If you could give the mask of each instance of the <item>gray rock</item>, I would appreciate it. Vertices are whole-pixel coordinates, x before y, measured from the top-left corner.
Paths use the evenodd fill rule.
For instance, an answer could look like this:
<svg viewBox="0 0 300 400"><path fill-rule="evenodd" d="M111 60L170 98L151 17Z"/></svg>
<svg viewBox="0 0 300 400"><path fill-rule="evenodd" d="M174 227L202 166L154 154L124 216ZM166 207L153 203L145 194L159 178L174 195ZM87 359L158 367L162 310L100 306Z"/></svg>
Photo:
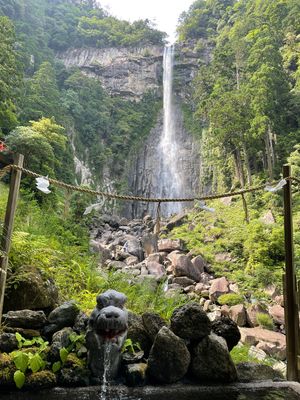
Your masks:
<svg viewBox="0 0 300 400"><path fill-rule="evenodd" d="M185 344L184 340L181 339L166 327L162 327L158 333L151 349L148 360L148 371L150 376L156 381L163 383L172 383L177 381L184 377L188 370L190 362L190 354Z"/></svg>
<svg viewBox="0 0 300 400"><path fill-rule="evenodd" d="M166 326L166 322L161 318L159 314L152 312L147 312L142 314L142 319L144 327L152 342L154 341L156 336L160 329L164 326Z"/></svg>
<svg viewBox="0 0 300 400"><path fill-rule="evenodd" d="M223 317L219 318L212 323L212 330L215 334L224 338L227 344L228 350L231 351L233 347L237 345L240 340L241 336L239 329L237 325L233 320L228 317L222 316Z"/></svg>
<svg viewBox="0 0 300 400"><path fill-rule="evenodd" d="M15 336L15 334L9 333L4 333L0 334L0 351L2 352L9 353L18 348L18 342Z"/></svg>
<svg viewBox="0 0 300 400"><path fill-rule="evenodd" d="M135 256L141 261L144 259L144 255L143 250L141 244L139 240L135 238L133 238L126 241L123 248L125 252L126 252L134 256Z"/></svg>
<svg viewBox="0 0 300 400"><path fill-rule="evenodd" d="M241 382L263 381L268 380L274 380L283 379L282 374L278 371L275 370L271 367L267 365L263 364L248 362L244 362L242 363L238 363L236 367L237 368L238 380Z"/></svg>
<svg viewBox="0 0 300 400"><path fill-rule="evenodd" d="M44 311L36 311L28 310L24 309L24 310L13 311L9 311L8 313L3 315L3 323L8 326L13 327L27 328L38 329L42 328L46 324L47 320Z"/></svg>
<svg viewBox="0 0 300 400"><path fill-rule="evenodd" d="M195 303L190 303L175 309L171 317L171 330L177 335L182 338L193 341L200 340L205 337L208 336L211 330L211 323L208 317L199 304Z"/></svg>
<svg viewBox="0 0 300 400"><path fill-rule="evenodd" d="M88 320L89 318L85 313L81 312L80 311L75 320L75 322L73 328L74 331L79 334L85 332L88 324Z"/></svg>
<svg viewBox="0 0 300 400"><path fill-rule="evenodd" d="M194 347L192 354L191 367L191 374L200 382L219 382L227 383L237 381L237 374L235 366L229 354L226 342L224 339L212 333L211 335L206 337Z"/></svg>
<svg viewBox="0 0 300 400"><path fill-rule="evenodd" d="M60 350L65 347L66 349L70 344L71 342L69 338L70 336L73 332L72 328L68 327L66 328L61 329L63 330L58 331L53 334L51 346L50 345L49 357L53 362L59 360L60 360Z"/></svg>
<svg viewBox="0 0 300 400"><path fill-rule="evenodd" d="M189 215L185 212L179 212L181 213L177 214L169 220L166 226L166 229L171 230L176 227L178 227L185 223L186 220L188 216Z"/></svg>
<svg viewBox="0 0 300 400"><path fill-rule="evenodd" d="M186 287L192 285L193 285L194 282L195 281L185 276L180 276L182 277L174 277L173 282L175 284L177 284L185 288Z"/></svg>
<svg viewBox="0 0 300 400"><path fill-rule="evenodd" d="M133 343L139 343L141 347L144 352L146 357L148 356L152 343L144 327L142 317L138 315L131 312L129 312L128 315L128 328L127 337L131 339Z"/></svg>
<svg viewBox="0 0 300 400"><path fill-rule="evenodd" d="M67 301L55 309L49 314L48 319L49 324L44 327L43 332L44 336L50 336L54 333L65 327L71 327L74 325L76 318L80 311L78 307L74 301Z"/></svg>

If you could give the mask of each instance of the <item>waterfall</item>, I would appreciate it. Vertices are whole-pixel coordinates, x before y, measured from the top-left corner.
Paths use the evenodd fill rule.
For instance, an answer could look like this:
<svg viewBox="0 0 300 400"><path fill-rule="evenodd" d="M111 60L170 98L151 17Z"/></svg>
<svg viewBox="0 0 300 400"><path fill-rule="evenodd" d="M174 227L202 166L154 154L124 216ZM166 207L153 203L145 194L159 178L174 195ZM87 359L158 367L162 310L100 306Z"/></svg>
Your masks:
<svg viewBox="0 0 300 400"><path fill-rule="evenodd" d="M176 117L174 112L173 99L173 77L174 55L174 45L164 47L163 66L163 127L159 145L158 147L160 170L159 193L160 197L169 197L174 198L183 196L182 189L183 188L182 179L180 173L180 161L178 158L178 145L176 139ZM163 203L161 210L163 216L170 216L171 214L178 213L182 208L182 203Z"/></svg>

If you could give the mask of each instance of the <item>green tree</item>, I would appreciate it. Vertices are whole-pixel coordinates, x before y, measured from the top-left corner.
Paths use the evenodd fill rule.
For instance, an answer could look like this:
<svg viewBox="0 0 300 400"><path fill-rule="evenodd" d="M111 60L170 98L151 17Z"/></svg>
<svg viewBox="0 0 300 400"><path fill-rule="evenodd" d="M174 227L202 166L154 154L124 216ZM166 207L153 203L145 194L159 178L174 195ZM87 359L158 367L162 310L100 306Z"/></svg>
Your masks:
<svg viewBox="0 0 300 400"><path fill-rule="evenodd" d="M16 89L20 83L20 73L18 69L17 55L15 49L15 36L13 24L7 17L0 17L0 133L2 132L6 133L17 124L15 104Z"/></svg>
<svg viewBox="0 0 300 400"><path fill-rule="evenodd" d="M21 110L21 119L25 122L29 120L37 120L43 117L54 117L59 120L63 114L62 105L60 99L60 93L57 85L55 71L52 65L48 61L41 64L39 69L25 85L25 92L20 106Z"/></svg>

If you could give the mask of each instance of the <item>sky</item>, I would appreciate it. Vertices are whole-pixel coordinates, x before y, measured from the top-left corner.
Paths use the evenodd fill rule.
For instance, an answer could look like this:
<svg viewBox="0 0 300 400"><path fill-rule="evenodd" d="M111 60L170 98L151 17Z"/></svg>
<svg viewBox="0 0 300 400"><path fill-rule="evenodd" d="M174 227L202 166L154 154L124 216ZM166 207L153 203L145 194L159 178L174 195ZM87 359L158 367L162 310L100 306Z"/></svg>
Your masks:
<svg viewBox="0 0 300 400"><path fill-rule="evenodd" d="M156 23L156 27L160 30L167 32L170 42L174 41L177 21L179 16L183 11L187 11L189 7L195 0L99 0L100 6L107 8L110 13L120 19L132 21L139 19L145 19L147 18Z"/></svg>

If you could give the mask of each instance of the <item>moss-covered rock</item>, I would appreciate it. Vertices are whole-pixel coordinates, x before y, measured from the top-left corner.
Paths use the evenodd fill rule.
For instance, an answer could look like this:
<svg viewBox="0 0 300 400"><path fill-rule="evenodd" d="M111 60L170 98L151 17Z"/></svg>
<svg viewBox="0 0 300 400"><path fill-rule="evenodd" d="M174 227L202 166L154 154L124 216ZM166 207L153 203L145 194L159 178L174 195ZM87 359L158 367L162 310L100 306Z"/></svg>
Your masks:
<svg viewBox="0 0 300 400"><path fill-rule="evenodd" d="M32 390L35 389L43 389L53 387L56 385L57 381L56 375L51 371L47 370L42 370L44 371L39 371L26 376L25 386L24 387Z"/></svg>
<svg viewBox="0 0 300 400"><path fill-rule="evenodd" d="M88 386L90 382L90 370L86 366L85 360L78 358L75 353L70 353L67 357L67 359L63 367L58 374L58 383L63 386Z"/></svg>
<svg viewBox="0 0 300 400"><path fill-rule="evenodd" d="M15 386L13 377L16 370L16 368L13 361L11 356L9 354L5 353L1 353L0 356L0 386Z"/></svg>

